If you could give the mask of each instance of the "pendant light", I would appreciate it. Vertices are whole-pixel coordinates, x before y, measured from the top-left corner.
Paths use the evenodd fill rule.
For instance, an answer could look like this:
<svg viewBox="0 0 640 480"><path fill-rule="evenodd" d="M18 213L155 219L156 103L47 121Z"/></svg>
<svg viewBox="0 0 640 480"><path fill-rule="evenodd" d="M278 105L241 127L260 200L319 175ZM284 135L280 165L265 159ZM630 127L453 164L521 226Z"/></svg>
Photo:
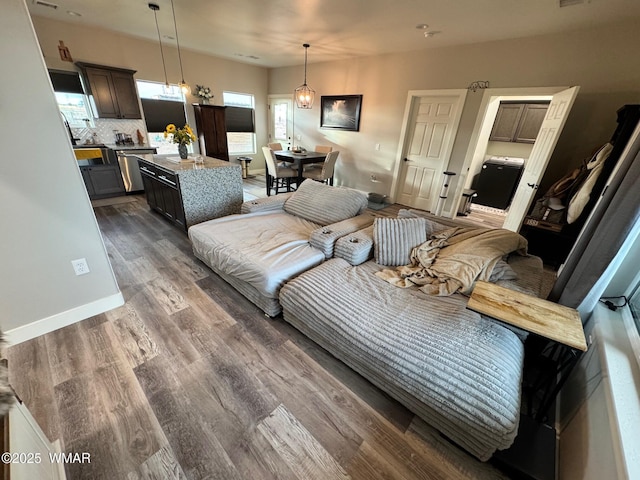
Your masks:
<svg viewBox="0 0 640 480"><path fill-rule="evenodd" d="M161 8L157 4L149 3L148 6L154 13L155 20L158 36L160 46L160 50L162 61L164 74L165 78L165 82L164 89L165 93L168 93L171 89L168 82L166 68L165 60L163 51L161 38L158 23L157 16L157 12Z"/></svg>
<svg viewBox="0 0 640 480"><path fill-rule="evenodd" d="M304 76L304 82L302 85L295 89L295 99L297 107L303 109L311 109L312 107L315 96L315 90L311 89L307 84L307 49L311 46L305 43L303 46L305 49Z"/></svg>
<svg viewBox="0 0 640 480"><path fill-rule="evenodd" d="M172 12L173 14L174 28L176 35L176 39L177 49L180 67L181 77L181 81L179 84L179 88L181 89L182 93L186 95L186 94L190 93L190 88L184 79L184 76L180 49L177 29L175 13L174 4L173 0L171 0Z"/></svg>

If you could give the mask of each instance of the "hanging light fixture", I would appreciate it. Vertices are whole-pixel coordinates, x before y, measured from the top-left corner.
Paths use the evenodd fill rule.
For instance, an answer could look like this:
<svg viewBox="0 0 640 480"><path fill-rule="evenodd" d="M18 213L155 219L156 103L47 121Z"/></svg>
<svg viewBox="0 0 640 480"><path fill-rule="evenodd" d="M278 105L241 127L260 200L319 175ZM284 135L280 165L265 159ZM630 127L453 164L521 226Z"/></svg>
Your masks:
<svg viewBox="0 0 640 480"><path fill-rule="evenodd" d="M158 23L157 16L157 12L161 8L157 4L149 3L148 6L154 13L155 20L158 36L160 46L160 50L162 61L165 80L164 90L168 93L171 88L169 85L167 77L166 67L162 44Z"/></svg>
<svg viewBox="0 0 640 480"><path fill-rule="evenodd" d="M315 91L307 85L307 78L306 74L307 70L307 49L311 46L308 44L303 44L305 51L304 74L304 82L302 85L295 89L295 98L296 104L298 108L307 109L311 109L314 101L315 95Z"/></svg>
<svg viewBox="0 0 640 480"><path fill-rule="evenodd" d="M177 29L175 13L174 4L173 0L171 0L172 11L173 15L174 27L176 35L176 39L177 49L180 67L181 75L181 81L179 84L179 88L181 89L182 93L186 95L190 92L190 88L184 79L183 69L181 57L181 53L180 49Z"/></svg>

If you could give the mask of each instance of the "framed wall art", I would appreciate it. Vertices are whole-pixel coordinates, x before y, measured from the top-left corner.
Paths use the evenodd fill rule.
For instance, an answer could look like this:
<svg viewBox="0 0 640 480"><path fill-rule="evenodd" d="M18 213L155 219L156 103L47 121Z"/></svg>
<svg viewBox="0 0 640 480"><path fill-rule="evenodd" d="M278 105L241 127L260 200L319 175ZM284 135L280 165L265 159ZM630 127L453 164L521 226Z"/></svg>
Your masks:
<svg viewBox="0 0 640 480"><path fill-rule="evenodd" d="M320 127L350 131L359 131L360 116L362 100L362 95L336 95L332 96L321 96L321 110Z"/></svg>

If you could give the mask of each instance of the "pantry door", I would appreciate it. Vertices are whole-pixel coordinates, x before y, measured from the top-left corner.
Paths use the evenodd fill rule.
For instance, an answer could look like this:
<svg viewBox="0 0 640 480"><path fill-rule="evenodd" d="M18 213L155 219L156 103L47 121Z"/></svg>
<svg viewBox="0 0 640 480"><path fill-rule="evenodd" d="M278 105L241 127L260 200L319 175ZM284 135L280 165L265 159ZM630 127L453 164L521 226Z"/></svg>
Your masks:
<svg viewBox="0 0 640 480"><path fill-rule="evenodd" d="M502 228L518 232L522 222L529 209L541 180L544 174L550 159L574 102L580 87L576 86L561 91L553 95L544 120L542 124L510 206Z"/></svg>
<svg viewBox="0 0 640 480"><path fill-rule="evenodd" d="M430 211L435 209L443 184L443 173L448 166L467 91L463 90L445 90L441 91L409 91L405 121L400 170L396 187L396 202L409 207Z"/></svg>

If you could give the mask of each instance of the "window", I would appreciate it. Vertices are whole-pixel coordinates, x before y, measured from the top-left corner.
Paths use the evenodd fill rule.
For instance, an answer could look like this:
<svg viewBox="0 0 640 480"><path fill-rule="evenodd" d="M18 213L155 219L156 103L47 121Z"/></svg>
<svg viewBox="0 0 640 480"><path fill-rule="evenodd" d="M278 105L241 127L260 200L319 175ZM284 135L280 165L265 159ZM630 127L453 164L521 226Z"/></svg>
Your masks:
<svg viewBox="0 0 640 480"><path fill-rule="evenodd" d="M71 128L89 128L95 126L87 96L83 94L60 92L55 92L55 96L60 111Z"/></svg>
<svg viewBox="0 0 640 480"><path fill-rule="evenodd" d="M89 128L95 126L91 109L89 105L89 101L77 72L56 70L51 69L49 74L54 90L59 109L65 119L71 128Z"/></svg>
<svg viewBox="0 0 640 480"><path fill-rule="evenodd" d="M230 155L252 154L256 154L254 107L254 95L224 91L223 96L224 105L227 106L225 114L227 133L228 150Z"/></svg>
<svg viewBox="0 0 640 480"><path fill-rule="evenodd" d="M185 103L185 98L178 85L170 85L168 91L164 83L136 80L137 86L141 101L150 146L157 149L158 154L178 154L178 145L172 142L171 137L165 138L164 133L167 124L172 123L181 128L186 122ZM192 152L192 145L187 148Z"/></svg>

